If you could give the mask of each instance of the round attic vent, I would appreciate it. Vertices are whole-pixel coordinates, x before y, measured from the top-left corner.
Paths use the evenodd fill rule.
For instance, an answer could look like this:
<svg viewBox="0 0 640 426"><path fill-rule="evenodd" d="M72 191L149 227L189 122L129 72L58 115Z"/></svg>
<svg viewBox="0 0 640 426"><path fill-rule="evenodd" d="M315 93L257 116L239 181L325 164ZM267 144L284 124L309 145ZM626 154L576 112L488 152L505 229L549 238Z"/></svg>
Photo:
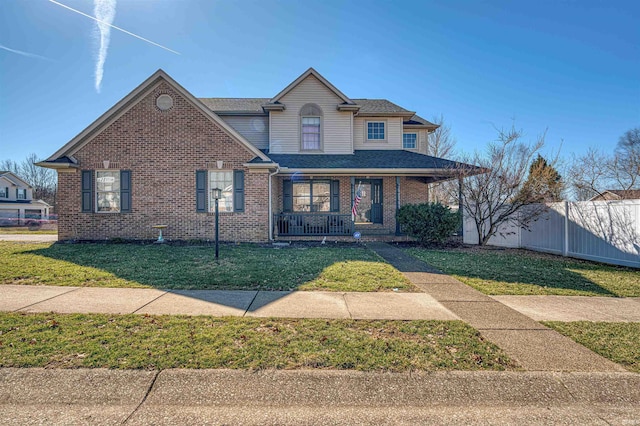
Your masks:
<svg viewBox="0 0 640 426"><path fill-rule="evenodd" d="M171 96L167 94L161 94L156 100L156 105L158 109L162 111L166 111L172 108L173 106L173 100Z"/></svg>

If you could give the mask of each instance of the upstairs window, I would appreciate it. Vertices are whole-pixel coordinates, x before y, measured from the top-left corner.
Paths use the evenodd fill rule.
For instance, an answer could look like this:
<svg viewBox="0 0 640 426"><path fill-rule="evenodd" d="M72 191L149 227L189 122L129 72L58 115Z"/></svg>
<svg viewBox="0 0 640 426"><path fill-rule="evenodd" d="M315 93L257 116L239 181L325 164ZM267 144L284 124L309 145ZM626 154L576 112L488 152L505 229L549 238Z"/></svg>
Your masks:
<svg viewBox="0 0 640 426"><path fill-rule="evenodd" d="M316 104L307 104L301 108L300 112L301 144L301 150L322 150L322 111Z"/></svg>
<svg viewBox="0 0 640 426"><path fill-rule="evenodd" d="M0 188L0 198L8 198L9 188L7 187L4 187Z"/></svg>
<svg viewBox="0 0 640 426"><path fill-rule="evenodd" d="M417 134L415 133L404 133L403 136L403 149L416 149L417 147Z"/></svg>
<svg viewBox="0 0 640 426"><path fill-rule="evenodd" d="M27 190L25 189L17 189L16 192L16 198L19 200L26 200L27 196Z"/></svg>
<svg viewBox="0 0 640 426"><path fill-rule="evenodd" d="M385 130L385 122L381 121L380 122L374 121L367 122L367 140L382 141L386 139Z"/></svg>

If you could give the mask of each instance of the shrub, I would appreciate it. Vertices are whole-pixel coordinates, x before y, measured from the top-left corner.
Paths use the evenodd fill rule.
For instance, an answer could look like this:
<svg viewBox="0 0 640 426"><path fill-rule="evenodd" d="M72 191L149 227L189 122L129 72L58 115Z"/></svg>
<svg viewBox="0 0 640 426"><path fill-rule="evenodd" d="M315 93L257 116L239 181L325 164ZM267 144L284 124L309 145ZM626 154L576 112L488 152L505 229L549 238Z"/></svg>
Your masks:
<svg viewBox="0 0 640 426"><path fill-rule="evenodd" d="M425 203L423 204L411 204L402 206L398 212L398 220L401 226L402 231L410 236L415 238L422 244L435 243L442 244L459 228L460 222L459 212L453 212L450 208L439 203Z"/></svg>

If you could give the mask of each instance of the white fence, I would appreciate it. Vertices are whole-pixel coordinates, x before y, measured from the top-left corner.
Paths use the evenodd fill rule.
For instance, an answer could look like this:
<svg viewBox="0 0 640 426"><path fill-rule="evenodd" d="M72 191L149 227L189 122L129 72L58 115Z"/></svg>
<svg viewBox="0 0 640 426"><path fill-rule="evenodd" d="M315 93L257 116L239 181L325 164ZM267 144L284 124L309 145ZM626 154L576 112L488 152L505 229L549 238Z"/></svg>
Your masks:
<svg viewBox="0 0 640 426"><path fill-rule="evenodd" d="M523 229L511 224L500 227L498 233L489 240L490 245L506 247L522 248L618 265L640 268L640 200L626 200L624 201L567 202L548 204L548 210L529 225L529 229ZM464 242L468 244L478 244L478 238L474 221L465 212L464 229Z"/></svg>

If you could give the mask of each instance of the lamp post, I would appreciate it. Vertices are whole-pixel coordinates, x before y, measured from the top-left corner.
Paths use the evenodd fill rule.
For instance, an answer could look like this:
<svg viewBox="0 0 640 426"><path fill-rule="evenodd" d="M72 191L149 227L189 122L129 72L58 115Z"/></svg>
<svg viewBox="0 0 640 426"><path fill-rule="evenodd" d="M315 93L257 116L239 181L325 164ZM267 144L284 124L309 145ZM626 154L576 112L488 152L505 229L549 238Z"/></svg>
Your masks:
<svg viewBox="0 0 640 426"><path fill-rule="evenodd" d="M219 256L219 200L222 195L222 190L218 188L212 189L212 194L215 201L215 259L218 260Z"/></svg>

